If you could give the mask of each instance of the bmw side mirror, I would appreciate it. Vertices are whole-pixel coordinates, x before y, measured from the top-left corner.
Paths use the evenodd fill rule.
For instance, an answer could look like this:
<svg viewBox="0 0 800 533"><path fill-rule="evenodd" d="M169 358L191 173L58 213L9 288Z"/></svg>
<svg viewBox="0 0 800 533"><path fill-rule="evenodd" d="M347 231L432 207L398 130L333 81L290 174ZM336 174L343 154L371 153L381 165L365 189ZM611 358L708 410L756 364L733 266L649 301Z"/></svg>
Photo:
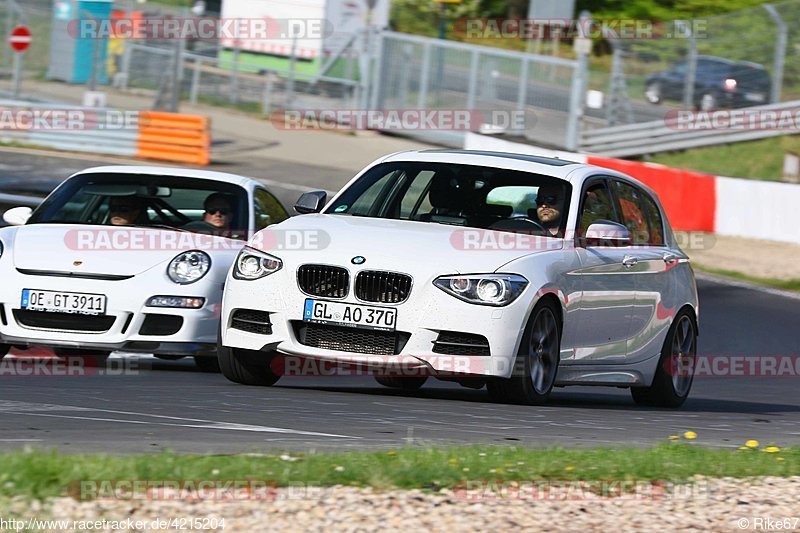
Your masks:
<svg viewBox="0 0 800 533"><path fill-rule="evenodd" d="M16 207L8 210L3 213L3 220L10 225L24 225L30 217L32 213L32 209L30 207L22 206L20 207Z"/></svg>
<svg viewBox="0 0 800 533"><path fill-rule="evenodd" d="M323 191L311 191L301 195L294 207L295 211L300 214L319 213L325 205L327 197L327 193Z"/></svg>
<svg viewBox="0 0 800 533"><path fill-rule="evenodd" d="M628 246L632 244L632 239L629 231L627 227L621 224L615 222L604 220L597 220L589 226L583 239L585 246L598 246L617 247Z"/></svg>

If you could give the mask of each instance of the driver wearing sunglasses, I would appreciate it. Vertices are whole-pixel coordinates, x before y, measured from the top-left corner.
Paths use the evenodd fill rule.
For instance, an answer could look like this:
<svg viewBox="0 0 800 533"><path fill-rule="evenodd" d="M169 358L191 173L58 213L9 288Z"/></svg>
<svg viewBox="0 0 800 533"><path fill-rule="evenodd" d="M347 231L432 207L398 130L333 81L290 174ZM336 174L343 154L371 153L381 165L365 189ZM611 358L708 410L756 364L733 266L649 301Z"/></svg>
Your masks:
<svg viewBox="0 0 800 533"><path fill-rule="evenodd" d="M230 226L233 216L232 203L229 196L223 193L212 193L204 200L204 211L202 220L196 221L183 226L184 229L192 230L204 233L220 234L230 230Z"/></svg>
<svg viewBox="0 0 800 533"><path fill-rule="evenodd" d="M563 196L564 192L561 187L544 185L537 190L536 206L536 215L541 225L553 236L558 236L560 228L564 200Z"/></svg>

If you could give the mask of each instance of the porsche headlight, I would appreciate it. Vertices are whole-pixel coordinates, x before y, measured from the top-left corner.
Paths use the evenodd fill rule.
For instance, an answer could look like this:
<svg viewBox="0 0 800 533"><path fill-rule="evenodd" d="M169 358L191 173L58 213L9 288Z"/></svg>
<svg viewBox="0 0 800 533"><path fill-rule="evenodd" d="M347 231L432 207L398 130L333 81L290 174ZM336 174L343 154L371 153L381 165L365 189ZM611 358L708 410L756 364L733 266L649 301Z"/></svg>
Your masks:
<svg viewBox="0 0 800 533"><path fill-rule="evenodd" d="M523 277L515 274L483 274L485 275L443 276L434 280L434 285L455 297L467 302L481 305L498 306L505 306L512 302L522 293L529 281Z"/></svg>
<svg viewBox="0 0 800 533"><path fill-rule="evenodd" d="M249 247L245 247L239 254L234 265L233 274L234 278L244 280L254 280L262 278L280 270L283 265L281 260L276 257Z"/></svg>
<svg viewBox="0 0 800 533"><path fill-rule="evenodd" d="M194 283L204 277L210 269L211 265L211 260L208 254L202 251L196 250L192 250L180 254L171 261L167 269L168 276L173 282L183 285Z"/></svg>

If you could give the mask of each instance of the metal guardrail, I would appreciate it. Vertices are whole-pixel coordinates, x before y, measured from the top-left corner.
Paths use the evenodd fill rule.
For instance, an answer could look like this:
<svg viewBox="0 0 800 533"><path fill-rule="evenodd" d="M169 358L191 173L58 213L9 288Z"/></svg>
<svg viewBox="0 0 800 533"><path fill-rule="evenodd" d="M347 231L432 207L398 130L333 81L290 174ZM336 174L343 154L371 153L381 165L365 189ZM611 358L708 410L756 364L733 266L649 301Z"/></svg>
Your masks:
<svg viewBox="0 0 800 533"><path fill-rule="evenodd" d="M668 151L681 150L714 145L753 140L796 133L795 129L764 128L751 130L730 128L722 129L681 129L678 118L670 118L656 121L588 130L582 131L580 150L610 157L628 157ZM783 103L746 108L746 112L763 114L768 112L793 111L800 109L800 100Z"/></svg>
<svg viewBox="0 0 800 533"><path fill-rule="evenodd" d="M28 196L12 194L0 193L0 205L4 205L25 206L35 208L43 201L43 198Z"/></svg>
<svg viewBox="0 0 800 533"><path fill-rule="evenodd" d="M30 111L32 116L40 112L43 125L13 128L0 128L0 142L11 142L69 151L143 158L202 165L208 165L210 161L210 124L208 119L202 116L150 111L125 111L103 108L94 108L52 103L36 103L12 100L0 100L0 112L11 109L15 113ZM73 124L70 120L53 120L48 124L46 112L80 111ZM59 113L59 118L64 119L63 113ZM30 121L36 124L36 117Z"/></svg>

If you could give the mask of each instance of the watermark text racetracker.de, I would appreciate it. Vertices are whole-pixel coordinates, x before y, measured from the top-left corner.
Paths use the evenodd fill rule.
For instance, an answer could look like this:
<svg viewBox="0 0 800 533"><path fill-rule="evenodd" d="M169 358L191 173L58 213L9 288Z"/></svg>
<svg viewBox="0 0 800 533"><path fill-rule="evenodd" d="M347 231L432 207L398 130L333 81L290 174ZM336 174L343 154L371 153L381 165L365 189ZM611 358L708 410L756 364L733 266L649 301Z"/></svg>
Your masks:
<svg viewBox="0 0 800 533"><path fill-rule="evenodd" d="M695 357L671 359L664 362L664 369L669 375L688 376L693 375L697 378L796 378L800 377L800 355L777 355L757 354L743 355L709 354Z"/></svg>
<svg viewBox="0 0 800 533"><path fill-rule="evenodd" d="M670 110L665 114L664 123L670 129L685 131L722 130L739 131L772 130L794 133L800 132L800 107L775 110L769 110L753 108L737 109L724 109L708 111L676 110Z"/></svg>
<svg viewBox="0 0 800 533"><path fill-rule="evenodd" d="M708 34L707 29L707 20L703 19L662 21L649 19L618 18L600 19L500 18L466 18L455 21L455 33L463 35L468 40L513 39L538 40L588 38L588 39L629 40L706 38Z"/></svg>
<svg viewBox="0 0 800 533"><path fill-rule="evenodd" d="M271 121L276 128L284 130L343 130L347 131L362 130L406 131L478 131L490 125L493 129L524 130L532 127L530 114L517 110L510 111L496 110L485 112L473 109L331 109L317 110L283 110L272 114Z"/></svg>
<svg viewBox="0 0 800 533"><path fill-rule="evenodd" d="M68 250L86 252L106 252L179 251L197 250L210 251L237 251L242 248L245 239L249 238L249 246L264 251L322 250L330 245L330 235L322 229L291 229L269 228L248 236L249 231L223 230L210 234L181 231L172 231L153 228L110 227L100 228L69 229L64 235L64 243Z"/></svg>
<svg viewBox="0 0 800 533"><path fill-rule="evenodd" d="M282 486L274 481L265 479L95 479L74 481L68 484L68 494L77 501L108 500L211 501L237 501L244 500L267 501L303 500L321 499L322 494L321 483L291 482ZM287 455L281 455L282 460L291 461L295 458Z"/></svg>
<svg viewBox="0 0 800 533"><path fill-rule="evenodd" d="M145 125L148 119L136 111L112 110L89 110L70 108L12 108L0 107L0 131L65 131L108 130L135 130Z"/></svg>
<svg viewBox="0 0 800 533"><path fill-rule="evenodd" d="M712 490L707 482L701 480L683 484L674 484L659 480L638 480L634 479L620 480L609 479L583 480L543 480L501 481L468 480L454 490L456 498L461 501L476 503L496 501L592 501L611 498L621 500L645 501L690 500L694 501L707 498Z"/></svg>
<svg viewBox="0 0 800 533"><path fill-rule="evenodd" d="M78 377L104 375L110 376L139 375L141 364L137 357L121 358L112 357L105 361L102 365L98 365L91 355L82 356L78 350L75 355L63 358L57 357L50 357L6 356L0 360L0 377L6 376L23 377Z"/></svg>
<svg viewBox="0 0 800 533"><path fill-rule="evenodd" d="M144 17L142 18L85 18L75 19L70 22L67 29L69 36L75 39L116 39L193 40L257 41L270 40L320 39L334 35L334 26L329 20L308 18L227 18L195 17L156 18Z"/></svg>

